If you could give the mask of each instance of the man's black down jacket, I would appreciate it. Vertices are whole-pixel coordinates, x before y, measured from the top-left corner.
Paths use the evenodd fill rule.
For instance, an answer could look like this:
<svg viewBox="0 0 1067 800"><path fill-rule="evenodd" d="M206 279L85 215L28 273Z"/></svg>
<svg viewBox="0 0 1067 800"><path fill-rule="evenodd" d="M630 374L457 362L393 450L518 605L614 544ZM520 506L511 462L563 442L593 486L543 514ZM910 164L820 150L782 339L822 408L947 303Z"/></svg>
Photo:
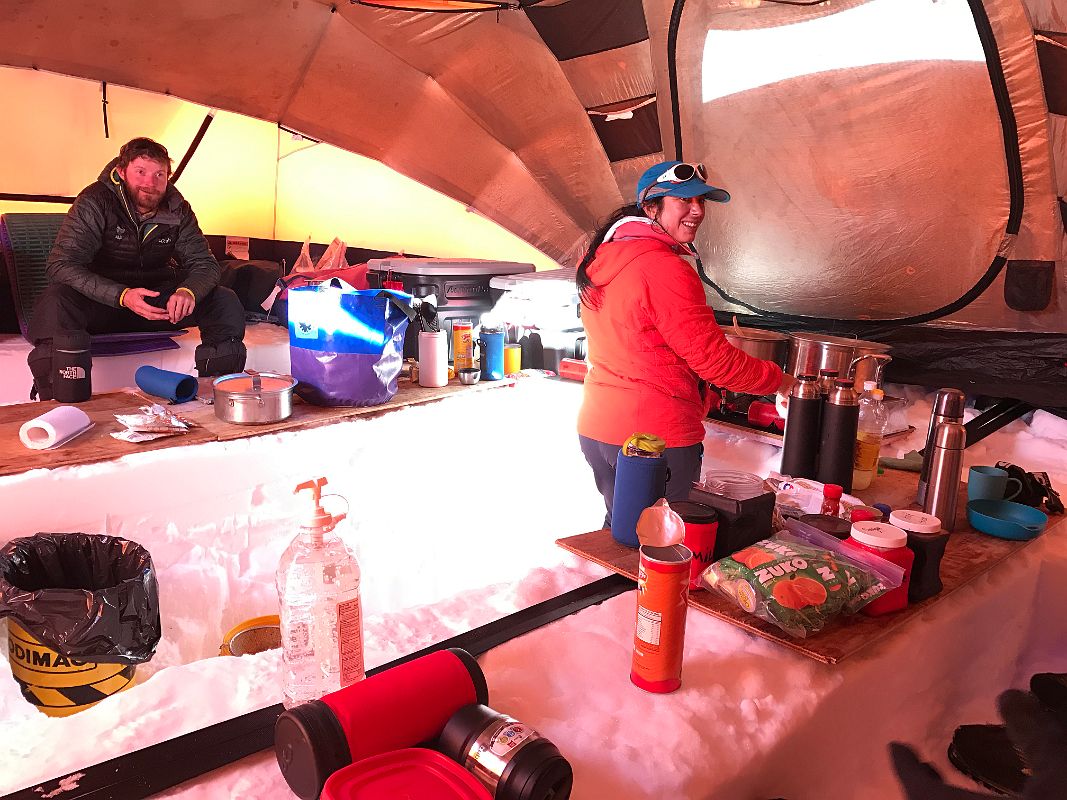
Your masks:
<svg viewBox="0 0 1067 800"><path fill-rule="evenodd" d="M153 289L185 287L191 291L198 302L214 289L220 279L220 268L212 254L190 206L174 186L169 184L158 209L153 217L140 223L117 172L115 158L103 171L97 180L79 194L63 222L47 261L47 277L52 282L68 285L97 302L118 308L122 289L137 287Z"/></svg>

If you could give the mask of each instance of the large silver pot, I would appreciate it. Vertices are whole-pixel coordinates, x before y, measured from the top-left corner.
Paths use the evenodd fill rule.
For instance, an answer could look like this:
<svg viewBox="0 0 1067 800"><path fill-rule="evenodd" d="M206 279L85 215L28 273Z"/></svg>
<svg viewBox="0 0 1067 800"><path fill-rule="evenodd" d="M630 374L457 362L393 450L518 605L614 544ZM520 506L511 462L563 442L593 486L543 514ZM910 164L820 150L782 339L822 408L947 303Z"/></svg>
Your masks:
<svg viewBox="0 0 1067 800"><path fill-rule="evenodd" d="M790 339L788 335L756 328L735 327L724 329L725 338L733 345L744 352L757 358L772 361L785 369L790 351Z"/></svg>
<svg viewBox="0 0 1067 800"><path fill-rule="evenodd" d="M248 371L217 377L213 382L214 411L219 420L242 425L257 425L278 422L288 418L292 412L292 394L297 382L292 376L269 372Z"/></svg>
<svg viewBox="0 0 1067 800"><path fill-rule="evenodd" d="M883 367L892 358L887 354L891 346L876 342L812 333L799 332L791 334L791 341L787 369L790 374L797 376L805 374L816 375L823 369L837 370L840 377L853 377L856 389L862 389L864 381L879 381Z"/></svg>

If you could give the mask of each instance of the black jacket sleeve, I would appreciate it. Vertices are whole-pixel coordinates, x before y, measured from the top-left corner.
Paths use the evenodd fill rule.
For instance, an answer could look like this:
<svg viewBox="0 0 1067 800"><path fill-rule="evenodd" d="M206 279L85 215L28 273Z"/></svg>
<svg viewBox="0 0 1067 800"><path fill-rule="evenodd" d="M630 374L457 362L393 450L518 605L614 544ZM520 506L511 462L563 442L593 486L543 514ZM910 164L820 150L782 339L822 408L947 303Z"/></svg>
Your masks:
<svg viewBox="0 0 1067 800"><path fill-rule="evenodd" d="M198 303L217 286L220 279L221 271L218 263L210 251L208 243L190 206L186 203L183 211L175 248L175 257L180 266L187 275L182 285L193 293L195 299Z"/></svg>
<svg viewBox="0 0 1067 800"><path fill-rule="evenodd" d="M50 282L67 285L96 302L115 307L119 307L119 297L126 286L92 271L89 266L100 249L105 226L105 214L97 199L87 189L77 197L62 224L47 261L46 274Z"/></svg>

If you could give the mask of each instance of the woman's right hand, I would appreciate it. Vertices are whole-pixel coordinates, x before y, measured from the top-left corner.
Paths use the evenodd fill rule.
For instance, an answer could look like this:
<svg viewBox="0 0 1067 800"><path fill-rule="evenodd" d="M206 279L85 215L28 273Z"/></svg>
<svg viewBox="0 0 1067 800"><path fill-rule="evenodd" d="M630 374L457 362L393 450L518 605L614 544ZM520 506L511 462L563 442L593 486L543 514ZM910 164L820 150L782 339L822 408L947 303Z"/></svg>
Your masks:
<svg viewBox="0 0 1067 800"><path fill-rule="evenodd" d="M784 371L782 380L776 393L775 404L779 414L782 418L786 418L790 393L796 381L795 377Z"/></svg>

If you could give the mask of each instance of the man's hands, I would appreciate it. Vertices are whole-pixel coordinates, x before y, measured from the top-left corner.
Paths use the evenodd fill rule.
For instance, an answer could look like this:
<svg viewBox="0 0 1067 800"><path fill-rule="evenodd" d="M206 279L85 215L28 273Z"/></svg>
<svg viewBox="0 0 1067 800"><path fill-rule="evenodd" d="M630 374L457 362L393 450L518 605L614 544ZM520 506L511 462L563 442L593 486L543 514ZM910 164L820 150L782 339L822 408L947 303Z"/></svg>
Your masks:
<svg viewBox="0 0 1067 800"><path fill-rule="evenodd" d="M167 310L151 305L145 299L151 297L157 297L160 293L144 288L128 288L122 297L121 304L137 315L149 320L160 321L169 319L169 314Z"/></svg>
<svg viewBox="0 0 1067 800"><path fill-rule="evenodd" d="M166 308L169 319L172 324L176 324L182 319L190 315L195 307L195 301L191 294L186 291L175 291L168 300Z"/></svg>
<svg viewBox="0 0 1067 800"><path fill-rule="evenodd" d="M195 307L195 299L186 291L177 291L170 296L164 309L149 303L146 299L160 296L159 292L143 288L128 288L122 298L122 305L139 316L152 321L168 321L172 324L176 324L181 320L190 315Z"/></svg>

